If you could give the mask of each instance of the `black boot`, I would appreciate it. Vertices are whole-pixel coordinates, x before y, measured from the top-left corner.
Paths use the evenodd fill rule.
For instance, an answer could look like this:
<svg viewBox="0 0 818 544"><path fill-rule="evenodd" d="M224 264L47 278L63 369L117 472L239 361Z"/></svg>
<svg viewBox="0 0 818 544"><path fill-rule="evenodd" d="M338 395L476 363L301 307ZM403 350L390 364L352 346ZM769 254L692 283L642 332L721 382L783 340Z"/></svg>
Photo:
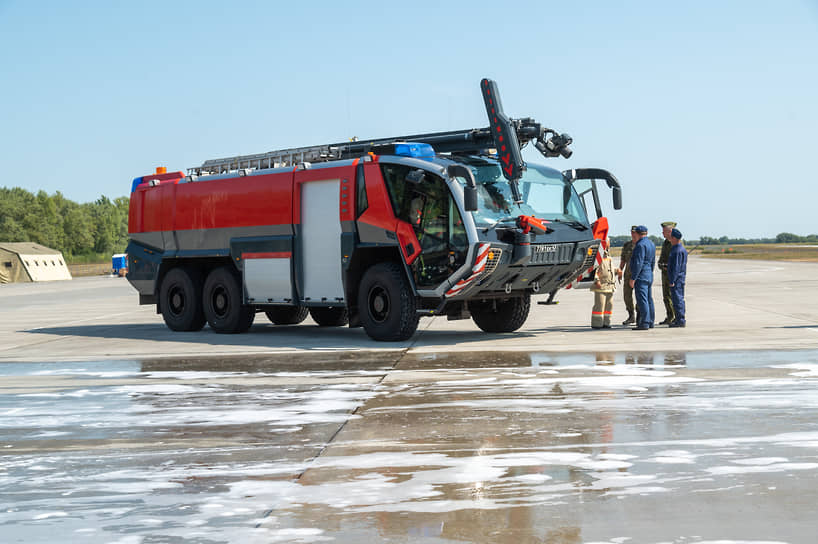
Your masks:
<svg viewBox="0 0 818 544"><path fill-rule="evenodd" d="M633 312L629 312L628 317L625 321L622 322L622 326L623 325L635 324L636 321Z"/></svg>

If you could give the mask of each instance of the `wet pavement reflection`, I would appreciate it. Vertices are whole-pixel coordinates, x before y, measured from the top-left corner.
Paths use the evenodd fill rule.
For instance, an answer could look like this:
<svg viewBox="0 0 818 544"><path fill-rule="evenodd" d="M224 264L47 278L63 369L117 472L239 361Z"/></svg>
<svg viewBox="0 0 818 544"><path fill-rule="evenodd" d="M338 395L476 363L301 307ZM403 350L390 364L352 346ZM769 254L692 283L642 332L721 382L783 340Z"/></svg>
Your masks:
<svg viewBox="0 0 818 544"><path fill-rule="evenodd" d="M0 526L6 542L80 542L403 542L614 543L635 542L813 542L818 528L813 512L818 495L818 352L530 353L418 353L396 350L381 352L327 352L247 357L0 365Z"/></svg>

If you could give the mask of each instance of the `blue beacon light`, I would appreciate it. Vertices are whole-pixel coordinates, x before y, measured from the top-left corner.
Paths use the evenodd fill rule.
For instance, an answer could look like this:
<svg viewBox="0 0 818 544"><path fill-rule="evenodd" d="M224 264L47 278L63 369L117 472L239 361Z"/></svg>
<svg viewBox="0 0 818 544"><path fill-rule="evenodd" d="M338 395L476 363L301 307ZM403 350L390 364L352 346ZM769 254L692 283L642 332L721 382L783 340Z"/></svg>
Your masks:
<svg viewBox="0 0 818 544"><path fill-rule="evenodd" d="M405 143L399 143L394 145L394 154L400 156L419 158L432 158L435 156L435 152L432 146L426 143L410 142Z"/></svg>
<svg viewBox="0 0 818 544"><path fill-rule="evenodd" d="M136 177L138 178L134 178L133 182L132 183L131 192L132 194L141 183L142 183L143 177Z"/></svg>

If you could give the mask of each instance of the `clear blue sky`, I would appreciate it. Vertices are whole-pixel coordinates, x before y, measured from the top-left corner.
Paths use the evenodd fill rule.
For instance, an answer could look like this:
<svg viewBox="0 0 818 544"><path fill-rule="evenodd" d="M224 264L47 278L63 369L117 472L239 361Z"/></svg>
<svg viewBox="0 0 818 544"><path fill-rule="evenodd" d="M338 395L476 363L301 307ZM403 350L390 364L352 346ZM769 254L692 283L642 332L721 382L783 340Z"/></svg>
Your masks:
<svg viewBox="0 0 818 544"><path fill-rule="evenodd" d="M608 214L615 232L624 234L631 223L645 223L656 234L661 220L676 219L687 238L705 235L755 237L783 232L817 233L818 178L814 164L818 126L818 4L817 0L652 2L476 2L209 2L0 1L0 186L60 192L78 202L128 195L132 178L149 173L159 164L180 171L211 158L343 140L486 126L478 80L486 76L498 81L506 112L513 117L530 117L574 137L573 158L546 160L530 149L523 156L558 168L603 167L615 173L623 185L625 209Z"/></svg>

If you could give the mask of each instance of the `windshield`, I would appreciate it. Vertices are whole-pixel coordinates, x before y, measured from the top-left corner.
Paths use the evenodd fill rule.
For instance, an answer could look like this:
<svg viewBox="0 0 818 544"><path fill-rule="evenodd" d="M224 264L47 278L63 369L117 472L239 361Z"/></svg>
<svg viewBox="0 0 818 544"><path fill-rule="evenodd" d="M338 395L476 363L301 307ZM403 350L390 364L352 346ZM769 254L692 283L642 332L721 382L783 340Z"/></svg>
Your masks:
<svg viewBox="0 0 818 544"><path fill-rule="evenodd" d="M573 185L565 180L561 173L538 165L529 164L518 184L523 201L520 205L514 205L509 183L503 176L498 162L480 158L467 158L464 162L471 168L477 185L478 201L478 210L472 213L477 226L491 226L500 220L521 215L530 215L541 219L588 224L587 216ZM461 184L465 186L465 179L457 178Z"/></svg>

